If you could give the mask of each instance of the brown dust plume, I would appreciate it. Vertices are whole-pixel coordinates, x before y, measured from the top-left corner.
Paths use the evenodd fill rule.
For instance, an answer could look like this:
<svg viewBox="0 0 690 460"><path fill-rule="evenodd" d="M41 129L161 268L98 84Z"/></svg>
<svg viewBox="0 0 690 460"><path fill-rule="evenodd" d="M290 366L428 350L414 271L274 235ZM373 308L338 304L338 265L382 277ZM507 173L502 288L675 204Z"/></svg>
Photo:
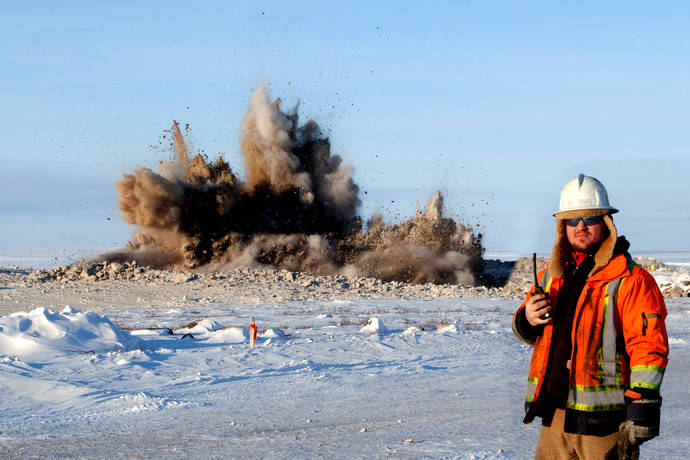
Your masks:
<svg viewBox="0 0 690 460"><path fill-rule="evenodd" d="M364 224L356 212L360 204L358 186L352 181L352 167L343 164L339 156L331 154L330 143L313 120L299 126L297 111L282 112L279 99L271 103L265 88L261 85L252 96L250 106L242 124L241 149L247 173L246 179L239 178L222 156L211 162L199 154L191 158L177 122L173 122L173 143L176 161L161 163L158 173L144 167L124 176L116 185L119 195L118 206L127 222L139 227L125 248L104 255L110 262L136 259L139 263L159 268L172 267L217 271L242 267L270 267L311 272L319 275L336 274L374 277L389 281L474 284L483 267L481 235L475 235L471 229L443 215L443 196L439 193L430 198L425 210L418 210L415 217L397 224L386 224L380 215L374 215Z"/></svg>

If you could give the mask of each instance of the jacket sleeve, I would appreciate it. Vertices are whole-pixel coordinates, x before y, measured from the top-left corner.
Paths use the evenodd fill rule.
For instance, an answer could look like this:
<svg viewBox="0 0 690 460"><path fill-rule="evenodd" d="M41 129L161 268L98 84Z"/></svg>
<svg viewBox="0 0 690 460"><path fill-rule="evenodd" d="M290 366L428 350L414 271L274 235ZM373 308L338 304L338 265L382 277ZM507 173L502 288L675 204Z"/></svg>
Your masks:
<svg viewBox="0 0 690 460"><path fill-rule="evenodd" d="M630 388L644 388L659 391L667 364L669 351L668 338L665 323L667 312L663 297L654 279L647 271L638 266L633 269L632 275L624 279L619 291L617 303L624 337L626 350L629 356L631 373Z"/></svg>
<svg viewBox="0 0 690 460"><path fill-rule="evenodd" d="M530 325L526 318L524 308L527 302L535 291L535 286L533 283L525 299L514 314L512 322L512 328L514 333L518 339L531 346L533 346L537 338L543 332L543 326L534 326ZM538 275L540 280L546 270L542 270Z"/></svg>

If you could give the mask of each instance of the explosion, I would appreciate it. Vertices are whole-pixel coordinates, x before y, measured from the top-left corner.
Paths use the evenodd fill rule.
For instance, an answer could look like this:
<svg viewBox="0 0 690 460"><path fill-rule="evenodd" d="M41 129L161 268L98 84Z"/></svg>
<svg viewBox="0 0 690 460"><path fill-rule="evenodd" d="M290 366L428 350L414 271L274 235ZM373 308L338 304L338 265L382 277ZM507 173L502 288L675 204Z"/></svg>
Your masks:
<svg viewBox="0 0 690 460"><path fill-rule="evenodd" d="M389 281L473 284L483 269L481 235L475 236L471 229L443 215L443 196L438 192L429 200L424 211L418 210L415 217L398 224L386 224L381 215L374 215L364 225L357 213L359 188L352 180L352 167L343 164L339 156L331 154L329 141L312 119L300 126L296 109L290 113L282 112L279 98L271 103L265 88L261 85L252 96L250 106L242 125L241 151L246 165L247 180L240 179L221 156L212 163L199 154L191 158L177 122L173 122L173 141L177 161L161 163L158 173L144 167L124 176L116 185L119 195L118 206L127 222L139 227L126 248L104 255L108 261L127 261L135 259L142 264L159 268L181 266L191 269L219 271L241 267L270 267L311 272L318 275L337 274L374 277Z"/></svg>

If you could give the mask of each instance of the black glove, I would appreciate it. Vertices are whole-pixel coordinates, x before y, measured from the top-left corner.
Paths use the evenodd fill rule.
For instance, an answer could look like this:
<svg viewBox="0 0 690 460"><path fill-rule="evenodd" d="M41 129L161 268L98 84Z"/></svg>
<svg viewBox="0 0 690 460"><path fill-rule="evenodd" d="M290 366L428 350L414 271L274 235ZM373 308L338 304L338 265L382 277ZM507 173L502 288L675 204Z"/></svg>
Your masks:
<svg viewBox="0 0 690 460"><path fill-rule="evenodd" d="M660 413L660 408L663 400L657 391L643 388L636 388L626 391L625 396L625 400L627 408L627 413L626 420L620 425L618 443L618 455L619 459L635 459L639 458L639 445L646 441L650 440L659 435Z"/></svg>

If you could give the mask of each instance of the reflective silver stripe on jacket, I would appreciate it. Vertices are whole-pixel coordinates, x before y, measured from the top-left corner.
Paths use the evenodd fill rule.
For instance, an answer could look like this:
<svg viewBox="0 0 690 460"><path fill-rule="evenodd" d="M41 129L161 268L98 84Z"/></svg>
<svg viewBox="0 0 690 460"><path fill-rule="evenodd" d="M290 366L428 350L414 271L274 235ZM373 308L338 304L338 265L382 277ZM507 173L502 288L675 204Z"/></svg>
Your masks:
<svg viewBox="0 0 690 460"><path fill-rule="evenodd" d="M663 379L664 369L657 366L649 366L641 365L639 366L634 366L631 370L631 381L630 386L635 388L635 386L657 390L660 388Z"/></svg>
<svg viewBox="0 0 690 460"><path fill-rule="evenodd" d="M583 411L590 411L613 410L621 408L625 406L624 395L624 388L617 386L591 386L593 387L575 385L570 388L567 407L573 409Z"/></svg>
<svg viewBox="0 0 690 460"><path fill-rule="evenodd" d="M600 381L605 385L614 385L620 382L617 370L617 358L616 353L617 333L614 322L615 311L617 304L617 294L618 288L621 282L620 278L608 283L606 289L606 295L604 303L604 315L602 335L602 343L599 357L600 361L600 372L601 370Z"/></svg>
<svg viewBox="0 0 690 460"><path fill-rule="evenodd" d="M535 378L528 378L528 381L526 395L526 401L529 402L533 401L536 392L538 380Z"/></svg>

